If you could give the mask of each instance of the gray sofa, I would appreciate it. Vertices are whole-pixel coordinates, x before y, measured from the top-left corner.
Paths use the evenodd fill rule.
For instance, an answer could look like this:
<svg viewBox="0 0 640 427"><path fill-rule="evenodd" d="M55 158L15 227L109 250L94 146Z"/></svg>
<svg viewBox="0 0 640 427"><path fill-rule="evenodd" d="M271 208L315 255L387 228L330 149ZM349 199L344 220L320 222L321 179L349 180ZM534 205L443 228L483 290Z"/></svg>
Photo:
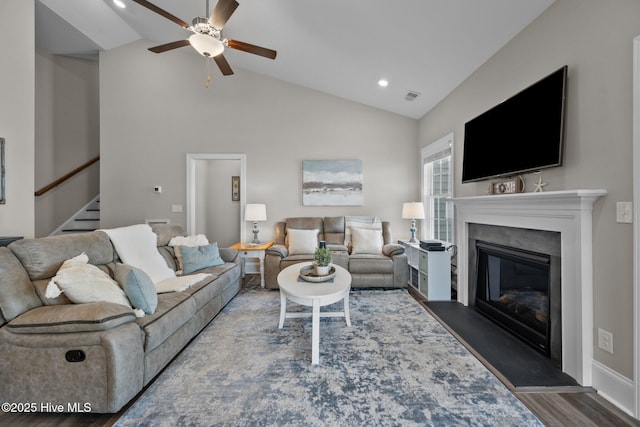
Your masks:
<svg viewBox="0 0 640 427"><path fill-rule="evenodd" d="M12 403L35 403L38 410L41 403L61 404L67 413L79 407L100 413L115 413L134 397L170 362L191 339L198 334L239 291L241 286L241 272L236 250L220 248L224 264L196 271L213 275L183 291L158 294L158 306L153 314L137 318L132 309L123 305L106 302L73 304L63 295L50 300L44 295L47 284L65 260L84 252L90 257L88 262L111 274L119 257L106 233L97 231L79 234L20 240L0 250L0 401ZM155 226L154 231L158 236L158 249L172 269L177 269L173 249L167 246L171 237L186 234L180 226Z"/></svg>
<svg viewBox="0 0 640 427"><path fill-rule="evenodd" d="M361 221L363 227L368 227L374 217L340 217L308 217L290 218L276 224L275 230L274 245L267 250L265 256L265 287L274 289L278 289L277 276L281 270L293 264L313 260L313 253L299 254L289 254L288 229L305 230L318 230L317 241L325 241L333 256L333 263L342 266L350 272L352 277L352 287L406 287L408 282L408 259L403 246L393 242L390 223L385 221L380 221L383 244L380 253L354 253L350 247L345 244L345 238L351 221Z"/></svg>

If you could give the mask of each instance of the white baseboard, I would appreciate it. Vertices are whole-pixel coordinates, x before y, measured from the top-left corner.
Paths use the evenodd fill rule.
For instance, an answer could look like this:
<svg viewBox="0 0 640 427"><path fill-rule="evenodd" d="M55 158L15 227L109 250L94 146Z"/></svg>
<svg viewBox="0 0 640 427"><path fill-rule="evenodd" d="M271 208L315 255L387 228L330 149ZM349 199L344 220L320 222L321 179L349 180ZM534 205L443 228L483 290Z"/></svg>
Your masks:
<svg viewBox="0 0 640 427"><path fill-rule="evenodd" d="M592 381L593 387L597 390L600 395L629 415L634 417L634 385L633 381L625 377L597 361L593 360L592 365Z"/></svg>

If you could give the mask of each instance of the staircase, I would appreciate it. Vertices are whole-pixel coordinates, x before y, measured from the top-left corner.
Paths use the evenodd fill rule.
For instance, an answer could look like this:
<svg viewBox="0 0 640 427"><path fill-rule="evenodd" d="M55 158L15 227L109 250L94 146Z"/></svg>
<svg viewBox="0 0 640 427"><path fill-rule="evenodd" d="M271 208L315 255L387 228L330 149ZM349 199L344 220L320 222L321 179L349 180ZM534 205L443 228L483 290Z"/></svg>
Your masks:
<svg viewBox="0 0 640 427"><path fill-rule="evenodd" d="M100 228L100 201L99 196L97 196L75 214L60 227L50 234L52 235L72 234L93 231Z"/></svg>

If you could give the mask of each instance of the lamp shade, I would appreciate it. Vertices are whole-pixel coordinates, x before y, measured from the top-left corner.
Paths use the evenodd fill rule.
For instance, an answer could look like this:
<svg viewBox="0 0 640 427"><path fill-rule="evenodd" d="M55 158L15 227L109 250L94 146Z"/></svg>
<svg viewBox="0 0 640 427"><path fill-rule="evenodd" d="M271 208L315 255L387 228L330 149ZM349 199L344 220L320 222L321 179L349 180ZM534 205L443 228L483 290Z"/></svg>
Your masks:
<svg viewBox="0 0 640 427"><path fill-rule="evenodd" d="M220 54L224 51L224 45L220 41L213 37L209 35L199 33L195 33L189 37L189 43L202 55L206 57L214 57Z"/></svg>
<svg viewBox="0 0 640 427"><path fill-rule="evenodd" d="M402 219L424 219L425 217L424 207L422 202L408 202L403 204L402 213Z"/></svg>
<svg viewBox="0 0 640 427"><path fill-rule="evenodd" d="M252 221L254 222L259 221L267 221L266 210L266 204L246 204L245 209L244 221Z"/></svg>

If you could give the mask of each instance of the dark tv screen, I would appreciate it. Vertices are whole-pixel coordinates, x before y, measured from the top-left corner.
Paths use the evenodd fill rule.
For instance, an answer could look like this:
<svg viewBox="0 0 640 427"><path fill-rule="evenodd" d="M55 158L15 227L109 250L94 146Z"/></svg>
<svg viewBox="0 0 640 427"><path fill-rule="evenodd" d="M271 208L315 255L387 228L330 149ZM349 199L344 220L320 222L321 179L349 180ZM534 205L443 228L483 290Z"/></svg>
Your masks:
<svg viewBox="0 0 640 427"><path fill-rule="evenodd" d="M466 123L464 140L462 182L473 182L503 176L510 176L562 165L563 147L563 133L567 68L566 65L510 98Z"/></svg>

